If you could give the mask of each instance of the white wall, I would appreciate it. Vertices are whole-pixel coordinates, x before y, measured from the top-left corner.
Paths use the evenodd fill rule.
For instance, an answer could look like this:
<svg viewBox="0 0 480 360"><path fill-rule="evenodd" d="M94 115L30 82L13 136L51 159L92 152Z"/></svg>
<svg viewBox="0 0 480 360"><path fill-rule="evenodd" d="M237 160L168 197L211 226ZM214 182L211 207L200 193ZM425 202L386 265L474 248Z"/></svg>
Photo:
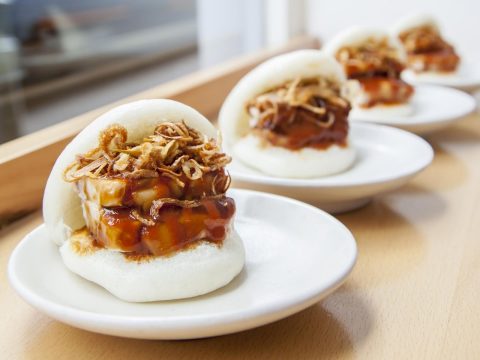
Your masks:
<svg viewBox="0 0 480 360"><path fill-rule="evenodd" d="M256 50L260 48L264 45L264 1L256 0L197 0L198 34L200 65L202 67L210 66L236 56Z"/></svg>
<svg viewBox="0 0 480 360"><path fill-rule="evenodd" d="M265 0L265 14L264 18L265 34L265 45L271 47L280 46L285 43L291 38L304 33L306 29L305 22L305 17L306 13L305 8L306 0Z"/></svg>
<svg viewBox="0 0 480 360"><path fill-rule="evenodd" d="M398 0L394 1L376 0L307 0L307 32L316 35L323 41L327 40L346 27L353 25L363 25L387 27L401 17L416 12L428 12L437 18L445 35L458 49L461 53L471 59L480 60L480 0Z"/></svg>
<svg viewBox="0 0 480 360"><path fill-rule="evenodd" d="M233 57L266 47L280 46L289 40L289 39L305 32L305 0L197 0L198 20L198 38L201 67L209 66Z"/></svg>

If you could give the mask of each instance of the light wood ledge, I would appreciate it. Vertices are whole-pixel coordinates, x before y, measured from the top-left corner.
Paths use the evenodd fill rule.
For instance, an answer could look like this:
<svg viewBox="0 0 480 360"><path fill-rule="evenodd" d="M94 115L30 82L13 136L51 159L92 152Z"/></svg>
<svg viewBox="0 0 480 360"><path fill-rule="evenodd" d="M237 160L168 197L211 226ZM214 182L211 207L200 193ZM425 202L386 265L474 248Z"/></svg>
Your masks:
<svg viewBox="0 0 480 360"><path fill-rule="evenodd" d="M180 101L195 108L209 118L213 118L229 91L243 75L253 67L274 55L302 48L319 48L319 41L312 37L301 37L280 48L266 50L238 58L218 66L194 73L134 95L90 112L4 144L0 145L0 218L6 218L38 208L40 204L47 177L55 160L66 145L78 132L100 114L117 105L134 100L153 98L168 98Z"/></svg>
<svg viewBox="0 0 480 360"><path fill-rule="evenodd" d="M435 148L436 156L433 164L406 187L376 199L367 207L338 217L352 231L357 240L359 252L358 263L346 283L323 301L300 313L279 322L241 333L209 339L190 341L148 341L125 339L91 333L56 322L24 303L7 284L5 271L9 255L21 238L41 222L41 214L37 212L14 223L0 233L0 324L0 358L9 359L151 359L445 359L478 359L480 352L480 132L480 116L472 115L464 123L433 135L428 139Z"/></svg>

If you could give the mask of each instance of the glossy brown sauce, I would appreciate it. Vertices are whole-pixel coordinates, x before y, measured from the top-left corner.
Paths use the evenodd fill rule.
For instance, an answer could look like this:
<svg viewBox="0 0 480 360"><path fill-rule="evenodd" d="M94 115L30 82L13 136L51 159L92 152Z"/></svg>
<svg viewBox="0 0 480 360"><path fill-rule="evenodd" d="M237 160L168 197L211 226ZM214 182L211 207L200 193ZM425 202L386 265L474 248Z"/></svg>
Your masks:
<svg viewBox="0 0 480 360"><path fill-rule="evenodd" d="M451 50L443 50L434 52L408 54L408 63L412 65L415 70L424 71L453 72L457 68L460 58L456 53Z"/></svg>
<svg viewBox="0 0 480 360"><path fill-rule="evenodd" d="M151 190L155 192L157 199L164 198L174 198L180 200L191 200L200 199L207 196L211 196L220 193L224 190L221 186L221 178L226 178L227 176L224 170L217 170L202 175L201 179L191 180L184 175L178 178L185 186L181 186L178 182L172 180L172 178L164 176L142 179L122 179L126 185L122 203L127 206L133 206L136 204L135 195L144 190Z"/></svg>
<svg viewBox="0 0 480 360"><path fill-rule="evenodd" d="M151 255L158 256L169 255L176 251L183 250L200 241L206 241L220 245L227 236L235 210L234 200L220 194L224 191L228 176L223 169L203 174L202 178L196 180L182 179L184 186L170 178L163 176L145 179L102 179L102 181L115 181L116 186L123 190L115 192L114 199L107 199L108 203L113 203L117 206L106 206L96 203L92 206L100 211L91 211L85 205L86 222L90 233L94 239L95 245L128 253L130 257ZM165 202L158 210L152 213L150 211L153 201L168 198L175 199L174 203ZM88 193L87 186L77 184L77 189L83 198L92 202L92 196ZM103 199L107 191L103 190Z"/></svg>
<svg viewBox="0 0 480 360"><path fill-rule="evenodd" d="M176 251L182 250L193 243L200 241L205 241L221 245L228 233L235 210L233 198L223 197L218 199L201 199L198 206L190 208L174 205L164 205L160 210L152 225L144 224L133 216L130 208L122 208L106 209L101 216L100 223L109 226L106 232L101 228L93 229L93 235L98 246L118 249L127 253L161 256L170 254Z"/></svg>
<svg viewBox="0 0 480 360"><path fill-rule="evenodd" d="M404 103L411 97L414 91L412 86L400 79L380 77L372 77L370 78L363 78L359 79L362 89L370 95L369 101L362 105L362 107L371 107L379 104L394 105Z"/></svg>
<svg viewBox="0 0 480 360"><path fill-rule="evenodd" d="M318 149L326 149L334 144L341 146L347 146L348 124L348 115L350 107L344 108L330 104L322 99L316 97L315 101L327 109L327 115L320 115L299 107L293 107L287 104L280 104L278 111L275 115L270 118L256 124L254 131L259 134L272 145L284 147L293 150L299 150L306 147ZM330 115L334 120L330 126L322 126L318 123L327 123Z"/></svg>
<svg viewBox="0 0 480 360"><path fill-rule="evenodd" d="M373 62L361 62L347 63L343 64L344 71L348 79L356 79L376 77L380 77L399 78L401 73L405 67L401 62L391 59L386 59L378 64Z"/></svg>

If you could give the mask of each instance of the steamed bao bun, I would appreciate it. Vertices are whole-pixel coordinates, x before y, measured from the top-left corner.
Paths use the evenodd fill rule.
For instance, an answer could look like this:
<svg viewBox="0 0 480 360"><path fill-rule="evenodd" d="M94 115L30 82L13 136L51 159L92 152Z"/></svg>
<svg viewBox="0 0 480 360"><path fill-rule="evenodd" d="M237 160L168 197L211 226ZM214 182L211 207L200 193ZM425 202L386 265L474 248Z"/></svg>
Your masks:
<svg viewBox="0 0 480 360"><path fill-rule="evenodd" d="M391 34L386 31L381 29L368 27L352 26L340 32L324 46L324 51L328 54L335 57L336 53L341 49L345 47L353 47L360 46L369 39L380 40L387 39L389 45L397 50L398 58L402 61L406 61L406 55L400 42L396 37L391 36Z"/></svg>
<svg viewBox="0 0 480 360"><path fill-rule="evenodd" d="M327 43L324 48L325 52L335 57L338 51L345 47L355 47L360 45L370 39L378 40L387 39L389 46L397 50L398 59L403 62L406 62L406 54L399 40L386 31L376 28L353 26L342 31ZM408 116L413 112L413 108L410 103L390 105L377 105L370 108L362 108L358 105L363 103L365 98L369 98L369 94L363 91L357 80L347 80L344 85L343 90L350 94L353 109L351 114L353 119L357 116L375 118L373 119L386 118L393 116Z"/></svg>
<svg viewBox="0 0 480 360"><path fill-rule="evenodd" d="M425 13L416 13L402 18L391 27L391 35L398 39L402 33L421 27L431 27L440 33L441 29L438 23L434 17ZM409 70L407 70L410 78L427 81L448 81L449 78L454 78L458 72L458 66L457 69L449 72L427 71L423 71L419 73Z"/></svg>
<svg viewBox="0 0 480 360"><path fill-rule="evenodd" d="M438 31L439 27L437 22L434 17L428 14L422 13L418 13L416 14L410 15L400 19L397 23L392 26L391 30L392 36L398 37L402 33L409 30L421 27L426 26L432 27Z"/></svg>
<svg viewBox="0 0 480 360"><path fill-rule="evenodd" d="M174 122L185 121L187 125L216 140L217 132L207 119L190 107L175 101L154 99L132 102L112 109L95 120L76 136L67 146L56 161L48 180L45 191L43 205L44 222L51 238L60 248L60 254L67 268L85 278L100 285L122 300L140 302L186 298L208 293L229 283L241 270L244 264L244 248L241 240L232 227L221 247L205 242L191 249L178 252L168 257L158 257L141 262L126 260L123 254L115 250L101 249L81 255L73 249L71 241L72 232L86 225L82 214L80 198L73 188L73 184L65 182L62 177L64 169L73 162L77 154L84 153L98 146L98 134L112 124L120 124L128 130L128 141L138 141L151 134L159 123L167 121Z"/></svg>
<svg viewBox="0 0 480 360"><path fill-rule="evenodd" d="M340 66L333 58L317 50L300 50L272 58L256 67L241 79L228 95L219 113L219 124L222 131L227 149L237 158L248 165L270 175L291 178L306 178L319 177L334 174L345 170L351 166L355 159L355 151L347 137L347 147L332 145L325 150L319 150L307 147L302 149L293 151L283 147L266 144L256 135L249 133L249 124L250 116L246 108L246 103L257 96L298 77L307 78L323 77L337 83L342 83L345 79L344 75Z"/></svg>

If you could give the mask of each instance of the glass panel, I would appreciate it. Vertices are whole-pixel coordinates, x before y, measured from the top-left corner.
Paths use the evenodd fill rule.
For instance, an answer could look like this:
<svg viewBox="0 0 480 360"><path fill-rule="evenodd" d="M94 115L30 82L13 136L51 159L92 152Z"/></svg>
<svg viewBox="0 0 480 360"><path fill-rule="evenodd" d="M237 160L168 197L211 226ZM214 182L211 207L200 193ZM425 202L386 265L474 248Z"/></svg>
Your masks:
<svg viewBox="0 0 480 360"><path fill-rule="evenodd" d="M195 0L24 0L10 1L0 0L0 143L85 112L197 69L197 9Z"/></svg>

